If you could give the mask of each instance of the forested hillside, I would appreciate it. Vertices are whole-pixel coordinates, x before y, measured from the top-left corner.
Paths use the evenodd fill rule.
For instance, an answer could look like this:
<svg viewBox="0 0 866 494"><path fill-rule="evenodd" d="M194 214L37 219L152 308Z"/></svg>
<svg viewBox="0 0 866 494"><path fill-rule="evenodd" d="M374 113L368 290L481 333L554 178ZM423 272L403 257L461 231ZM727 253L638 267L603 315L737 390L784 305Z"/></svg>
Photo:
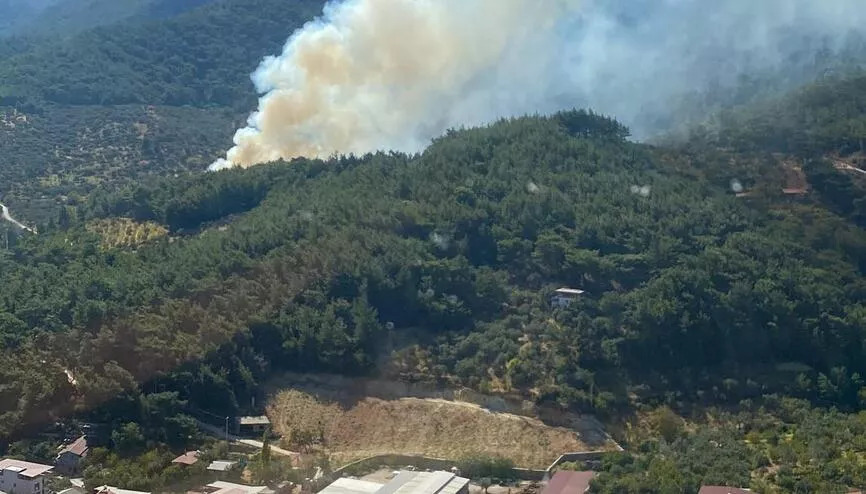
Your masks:
<svg viewBox="0 0 866 494"><path fill-rule="evenodd" d="M289 32L321 11L322 0L66 1L40 18L67 34L4 38L0 46L0 200L40 233L32 236L3 221L0 235L0 452L26 450L27 440L56 420L74 418L107 424L118 447L111 456L94 457L87 481L159 490L178 472L164 468L175 453L195 446L192 409L224 416L257 411L247 406L271 377L287 370L372 375L524 398L546 407L594 414L606 421L629 452L604 459L594 493L694 493L702 482L750 486L758 492L847 492L848 487L866 487L866 188L864 155L866 80L861 74L828 76L791 94L725 110L678 138L648 146L628 140L629 129L613 119L582 110L500 121L485 128L451 130L418 155L391 153L274 163L246 170L203 173L256 102L249 76L263 54L278 52ZM568 309L552 309L549 295L562 285L586 290ZM760 81L722 99L748 103L772 84Z"/></svg>
<svg viewBox="0 0 866 494"><path fill-rule="evenodd" d="M0 5L0 36L66 37L95 27L108 25L121 21L167 18L190 10L215 0L3 0Z"/></svg>
<svg viewBox="0 0 866 494"><path fill-rule="evenodd" d="M256 100L249 76L263 54L278 51L287 33L320 13L322 1L239 0L201 1L130 0L123 2L105 2L101 0L65 0L42 14L59 16L64 23L79 19L102 22L107 26L64 37L59 26L52 36L7 37L0 42L0 198L32 223L43 224L56 217L61 208L74 202L98 184L118 184L152 174L201 172L218 154ZM123 14L123 19L108 12L96 15L106 9ZM52 25L53 20L43 19L39 25ZM251 14L256 12L270 12L265 16Z"/></svg>
<svg viewBox="0 0 866 494"><path fill-rule="evenodd" d="M243 105L244 110L251 106L255 97L249 78L263 54L275 52L284 44L286 34L321 12L322 2L318 0L285 2L278 0L223 0L162 22L124 23L84 32L71 38L37 43L23 53L5 57L0 72L0 104L13 105L38 104L43 101L65 104L124 104L135 103L181 105ZM250 15L250 12L267 12L269 15Z"/></svg>
<svg viewBox="0 0 866 494"><path fill-rule="evenodd" d="M568 112L547 118L520 118L482 128L449 133L417 157L394 154L287 163L181 178L165 177L126 186L101 188L64 212L45 235L23 237L2 261L3 358L13 364L3 368L2 433L13 436L61 415L94 413L120 425L133 419L156 437L170 437L164 426L122 411L153 379L176 400L172 414L192 406L221 414L237 413L258 391L258 384L279 370L375 373L521 395L535 401L613 417L643 405L697 406L724 405L775 393L853 412L865 406L864 357L866 234L811 196L792 202L770 196L761 201L737 197L720 175L733 156L712 148L688 153L628 143L626 129L614 121L584 112ZM150 242L112 242L110 228L91 226L121 216L165 227L169 236L143 234ZM558 286L579 287L588 293L568 310L551 311L547 297ZM808 471L790 474L796 478L815 475L835 486L848 480ZM382 342L405 340L411 334L418 344L391 348ZM654 460L638 458L628 468L640 472ZM755 467L741 465L729 478L734 482ZM844 442L838 451L861 451L856 443ZM698 464L688 482L702 479Z"/></svg>

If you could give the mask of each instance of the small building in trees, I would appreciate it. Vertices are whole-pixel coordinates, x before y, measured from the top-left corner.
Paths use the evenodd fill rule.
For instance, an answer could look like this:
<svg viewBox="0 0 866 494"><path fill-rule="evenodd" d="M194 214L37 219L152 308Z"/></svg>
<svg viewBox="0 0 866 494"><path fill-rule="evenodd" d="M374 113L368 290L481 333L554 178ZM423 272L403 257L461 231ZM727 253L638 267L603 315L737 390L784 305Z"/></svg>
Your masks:
<svg viewBox="0 0 866 494"><path fill-rule="evenodd" d="M270 426L270 422L267 416L243 416L237 418L235 428L236 434L246 436L261 436Z"/></svg>
<svg viewBox="0 0 866 494"><path fill-rule="evenodd" d="M59 452L55 459L55 470L66 475L76 475L80 473L83 459L85 458L89 450L86 436L82 435L78 439L62 448Z"/></svg>
<svg viewBox="0 0 866 494"><path fill-rule="evenodd" d="M220 473L224 473L232 471L234 469L238 462L229 460L215 460L210 463L207 468L208 471Z"/></svg>
<svg viewBox="0 0 866 494"><path fill-rule="evenodd" d="M570 306L572 302L585 293L585 291L579 289L562 287L556 290L551 298L551 308L566 308Z"/></svg>
<svg viewBox="0 0 866 494"><path fill-rule="evenodd" d="M184 466L191 466L198 463L201 452L197 450L195 451L188 451L172 460L172 463Z"/></svg>
<svg viewBox="0 0 866 494"><path fill-rule="evenodd" d="M555 473L543 490L541 494L583 494L589 491L591 481L594 477L595 473L591 471L569 471L561 470Z"/></svg>

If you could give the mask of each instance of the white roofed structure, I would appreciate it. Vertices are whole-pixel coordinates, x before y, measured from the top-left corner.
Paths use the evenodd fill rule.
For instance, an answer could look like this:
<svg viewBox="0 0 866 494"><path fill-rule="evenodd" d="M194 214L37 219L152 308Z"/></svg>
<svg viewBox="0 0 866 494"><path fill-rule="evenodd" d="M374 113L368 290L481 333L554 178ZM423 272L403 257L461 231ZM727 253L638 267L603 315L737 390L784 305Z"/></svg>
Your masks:
<svg viewBox="0 0 866 494"><path fill-rule="evenodd" d="M469 479L458 476L450 472L440 471L430 472L400 471L391 481L383 485L378 483L347 478L338 479L320 492L319 494L468 494Z"/></svg>
<svg viewBox="0 0 866 494"><path fill-rule="evenodd" d="M318 494L374 494L385 486L379 483L355 479L349 478L339 478L324 489Z"/></svg>

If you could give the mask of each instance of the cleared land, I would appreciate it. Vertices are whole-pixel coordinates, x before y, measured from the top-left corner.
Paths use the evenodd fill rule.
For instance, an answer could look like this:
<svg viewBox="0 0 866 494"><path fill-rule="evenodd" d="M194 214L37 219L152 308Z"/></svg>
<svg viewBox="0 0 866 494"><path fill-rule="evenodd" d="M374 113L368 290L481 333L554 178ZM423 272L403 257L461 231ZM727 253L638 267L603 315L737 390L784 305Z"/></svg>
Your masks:
<svg viewBox="0 0 866 494"><path fill-rule="evenodd" d="M268 413L276 432L282 435L287 447L295 447L307 437L320 442L336 464L343 464L360 458L381 454L402 454L457 459L473 454L497 455L511 459L518 467L545 468L563 452L599 449L585 445L575 431L561 427L551 427L536 419L505 413L495 413L472 404L438 399L404 398L389 400L367 397L344 406L334 402L321 401L310 394L296 390L278 392L268 405Z"/></svg>

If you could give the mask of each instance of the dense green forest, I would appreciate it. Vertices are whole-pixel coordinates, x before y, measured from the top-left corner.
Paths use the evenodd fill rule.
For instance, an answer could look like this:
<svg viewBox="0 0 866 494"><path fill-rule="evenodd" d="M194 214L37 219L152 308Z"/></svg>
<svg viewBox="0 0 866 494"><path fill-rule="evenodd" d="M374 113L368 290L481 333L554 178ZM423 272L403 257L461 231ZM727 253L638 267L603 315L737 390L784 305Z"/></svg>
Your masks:
<svg viewBox="0 0 866 494"><path fill-rule="evenodd" d="M235 106L248 110L255 103L255 95L249 77L263 54L278 52L285 40L286 34L321 12L322 1L314 0L285 2L281 0L232 0L212 3L160 22L128 22L85 31L70 38L31 43L29 49L5 55L0 70L0 105L16 105L24 108L37 107L45 101L63 104L157 104L206 106L210 105ZM251 16L251 12L269 12L268 16Z"/></svg>
<svg viewBox="0 0 866 494"><path fill-rule="evenodd" d="M219 154L256 100L249 76L264 54L279 51L288 32L320 13L322 1L240 0L201 1L129 0L123 2L96 0L66 0L42 13L60 18L57 22L74 23L76 19L107 24L94 29L55 27L50 34L33 33L0 39L0 177L0 199L38 225L56 216L58 211L101 183L120 184L153 174L200 172ZM37 22L42 26L54 26L49 18ZM250 12L271 12L267 17L254 16Z"/></svg>
<svg viewBox="0 0 866 494"><path fill-rule="evenodd" d="M97 187L87 198L65 208L46 233L23 237L0 259L5 282L0 290L4 358L14 364L3 368L2 433L11 437L68 413L93 414L119 426L138 420L125 403L147 398L154 381L173 404L178 422L187 408L203 408L222 415L241 412L264 380L280 370L380 373L524 396L535 401L614 418L638 406L725 406L755 399L757 411L772 393L850 412L866 405L864 356L866 233L824 204L821 193L793 201L770 195L760 200L736 197L723 174L733 156L717 150L655 148L626 141L627 129L612 120L580 110L547 117L522 118L444 135L420 155L385 154L292 162L196 176L154 178L122 187ZM685 433L641 446L631 463L606 467L638 489L658 467L656 455L686 454L695 438ZM133 248L108 248L89 223L120 217L162 224L169 234ZM551 310L547 296L561 285L583 288L588 294L567 310ZM402 334L421 335L415 344L384 356L382 341L400 340ZM817 474L795 469L766 482L801 482ZM733 466L728 481L737 482L761 463ZM858 441L838 439L838 451L864 452ZM682 172L683 161L698 159L705 175ZM831 486L854 482L841 474L819 479ZM769 434L789 426L756 427L757 433ZM697 465L688 485L704 479ZM839 413L826 420L856 420ZM64 370L72 371L77 383L69 384Z"/></svg>
<svg viewBox="0 0 866 494"><path fill-rule="evenodd" d="M106 14L89 20L58 10L39 14L64 34L4 38L0 48L0 198L40 234L0 229L0 451L46 461L53 453L29 439L59 419L107 423L113 448L93 455L86 481L158 489L181 480L171 455L201 443L189 413L200 409L221 416L247 412L269 378L287 370L379 375L519 397L549 407L596 414L610 424L628 452L604 459L594 493L694 493L702 482L748 486L759 492L827 493L866 485L866 182L864 174L866 75L829 75L790 94L724 110L679 138L650 145L630 142L628 129L613 119L582 110L504 120L483 128L451 130L417 155L387 153L274 163L246 170L202 173L255 102L248 75L263 54L278 51L287 33L320 11L322 1L245 0L92 2ZM552 309L548 297L561 285L587 291L567 309ZM763 92L745 87L732 100L748 103Z"/></svg>
<svg viewBox="0 0 866 494"><path fill-rule="evenodd" d="M167 18L190 10L215 0L1 0L0 5L0 36L69 36L95 27L113 24L122 21L149 20Z"/></svg>

